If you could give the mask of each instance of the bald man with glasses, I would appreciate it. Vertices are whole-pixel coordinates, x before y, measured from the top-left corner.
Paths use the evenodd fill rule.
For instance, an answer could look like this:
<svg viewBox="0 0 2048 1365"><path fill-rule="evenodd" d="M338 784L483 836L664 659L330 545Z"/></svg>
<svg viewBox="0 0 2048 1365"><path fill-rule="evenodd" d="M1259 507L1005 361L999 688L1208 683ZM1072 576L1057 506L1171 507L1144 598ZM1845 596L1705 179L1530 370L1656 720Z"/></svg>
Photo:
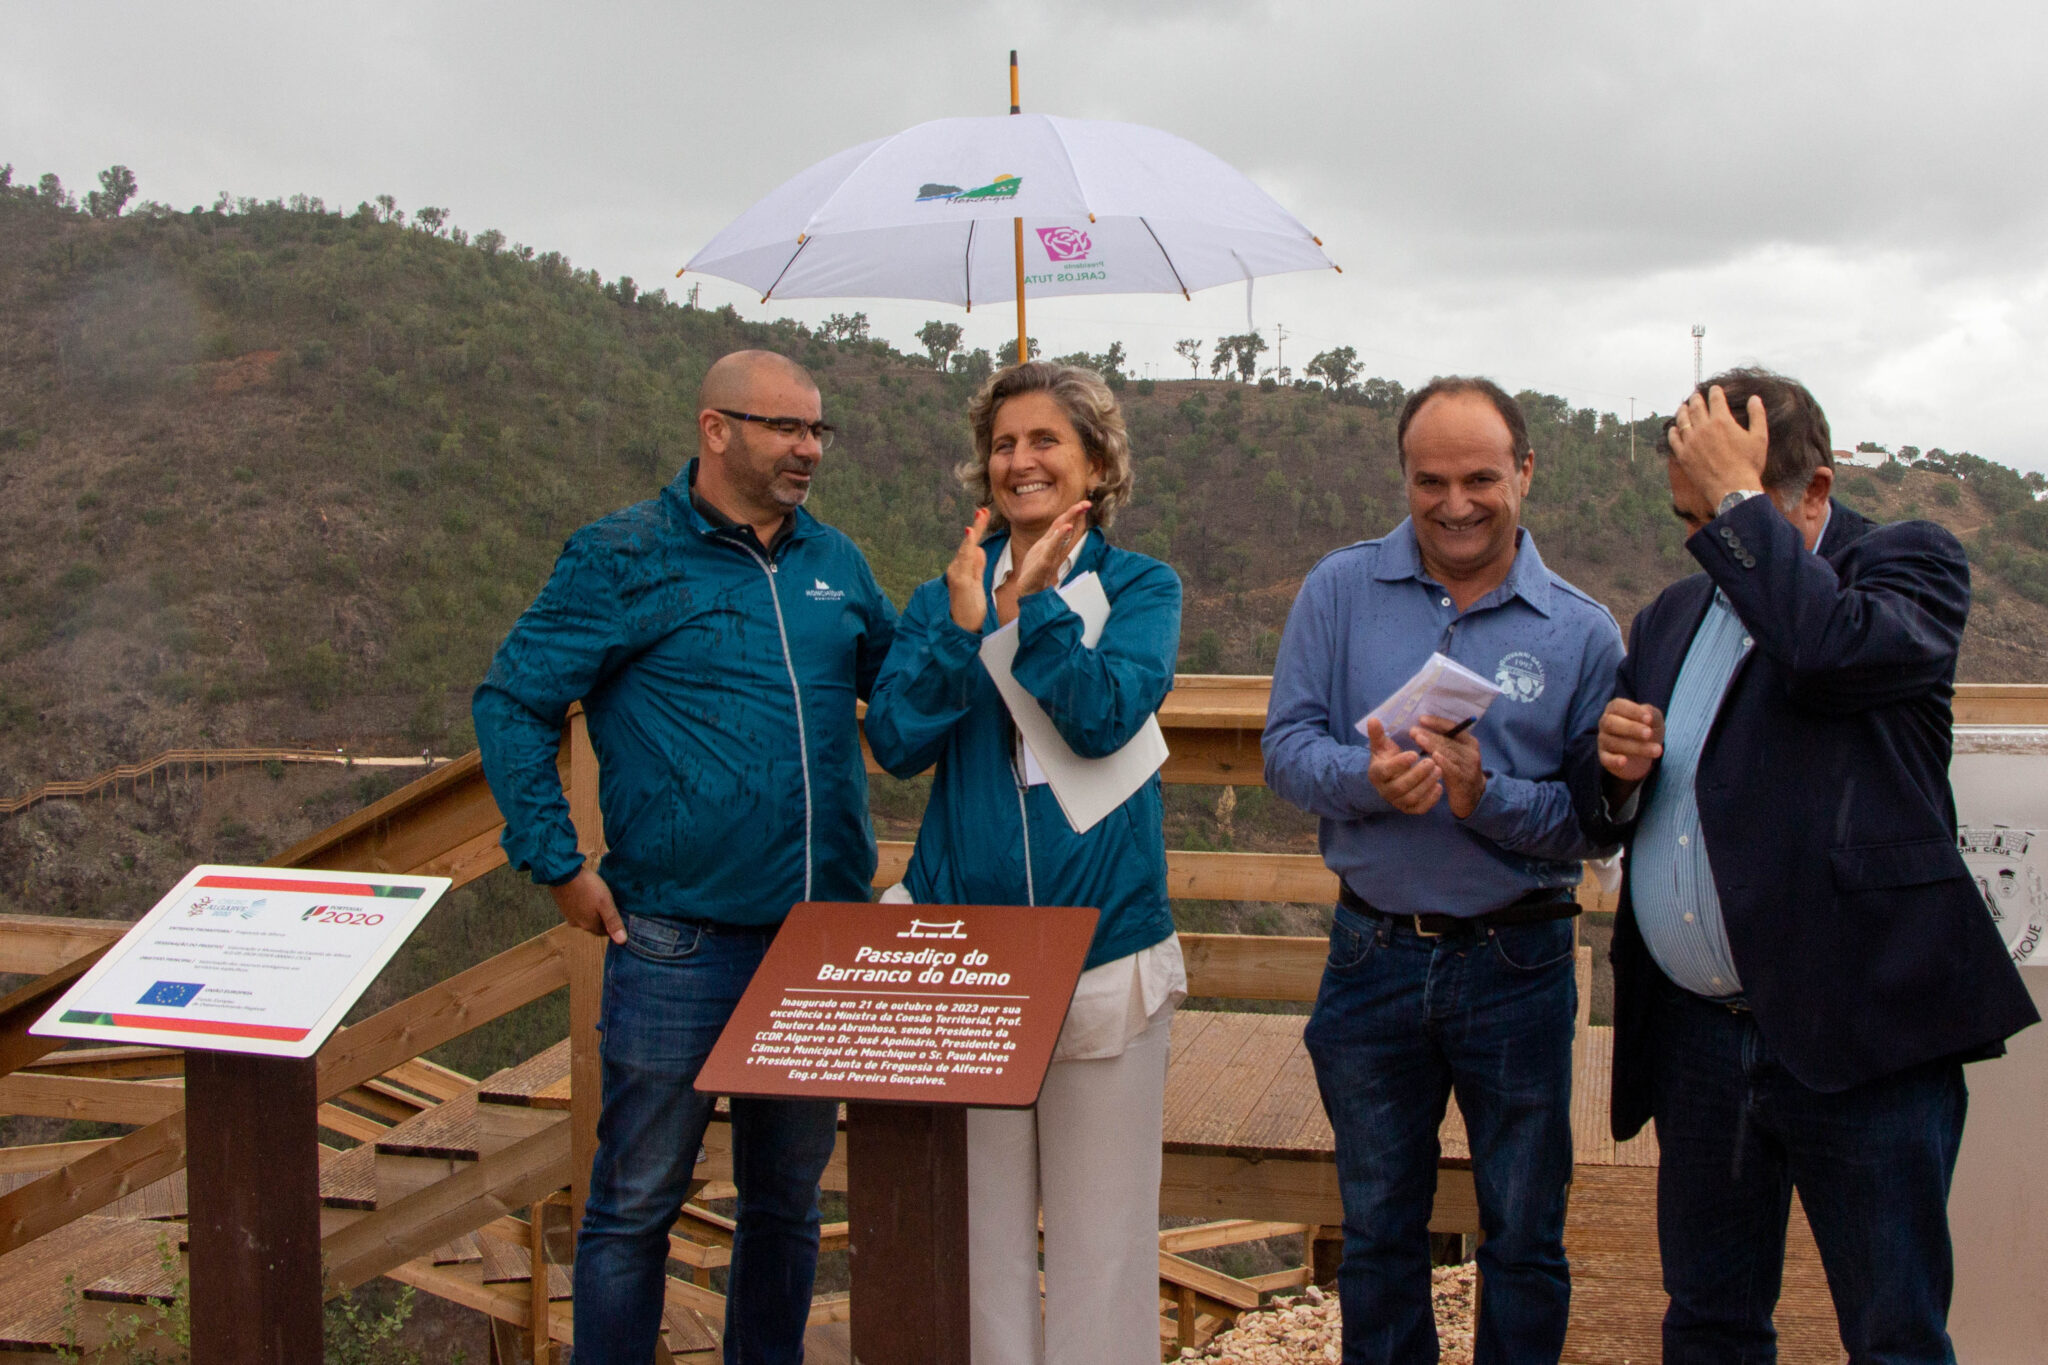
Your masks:
<svg viewBox="0 0 2048 1365"><path fill-rule="evenodd" d="M876 858L854 706L867 697L894 636L896 614L852 541L802 510L831 435L815 383L798 364L767 351L728 354L707 372L698 401L699 455L659 496L592 523L571 537L549 581L503 643L472 705L486 774L506 822L503 844L512 864L549 888L569 925L608 938L601 1024L603 1080L599 1141L575 1265L578 1365L649 1361L661 1324L668 1233L685 1196L714 1099L692 1089L697 1073L790 906L800 901L867 901ZM733 1099L733 1160L739 1207L728 1282L724 1359L729 1362L800 1362L819 1243L818 1181L835 1145L836 1103ZM601 872L579 854L555 761L566 708L580 699L589 718L609 848Z"/></svg>

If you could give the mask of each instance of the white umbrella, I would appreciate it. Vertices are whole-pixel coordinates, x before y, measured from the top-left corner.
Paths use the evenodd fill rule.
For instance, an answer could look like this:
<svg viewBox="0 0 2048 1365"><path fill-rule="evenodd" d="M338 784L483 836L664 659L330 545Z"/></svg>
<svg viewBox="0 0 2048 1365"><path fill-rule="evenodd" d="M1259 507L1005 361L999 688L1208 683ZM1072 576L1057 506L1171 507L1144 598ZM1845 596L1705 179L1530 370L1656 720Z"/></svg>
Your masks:
<svg viewBox="0 0 2048 1365"><path fill-rule="evenodd" d="M724 229L683 267L745 284L769 298L880 297L924 299L966 306L1019 299L1021 356L1023 293L1035 296L1169 292L1182 293L1271 274L1336 267L1303 225L1235 168L1184 139L1141 125L1017 114L936 120L828 157L782 185Z"/></svg>

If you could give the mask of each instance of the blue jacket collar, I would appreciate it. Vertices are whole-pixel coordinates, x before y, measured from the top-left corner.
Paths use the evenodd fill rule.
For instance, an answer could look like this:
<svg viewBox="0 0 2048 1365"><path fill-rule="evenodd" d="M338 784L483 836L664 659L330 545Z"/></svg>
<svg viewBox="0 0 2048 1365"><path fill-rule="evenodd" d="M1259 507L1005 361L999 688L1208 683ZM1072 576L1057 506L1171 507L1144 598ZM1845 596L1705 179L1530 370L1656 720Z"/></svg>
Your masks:
<svg viewBox="0 0 2048 1365"><path fill-rule="evenodd" d="M679 475L662 490L661 497L675 515L698 534L707 537L736 523L720 526L707 519L697 508L692 493L700 460L693 456ZM793 521L787 539L794 540L816 535L822 530L822 525L801 506L793 510Z"/></svg>
<svg viewBox="0 0 2048 1365"><path fill-rule="evenodd" d="M1550 616L1553 587L1550 575L1527 529L1517 526L1517 553L1502 586L1480 600L1483 604L1496 604L1518 596L1533 609L1546 617ZM1411 518L1405 519L1382 539L1373 576L1380 581L1414 580L1433 583L1423 566Z"/></svg>

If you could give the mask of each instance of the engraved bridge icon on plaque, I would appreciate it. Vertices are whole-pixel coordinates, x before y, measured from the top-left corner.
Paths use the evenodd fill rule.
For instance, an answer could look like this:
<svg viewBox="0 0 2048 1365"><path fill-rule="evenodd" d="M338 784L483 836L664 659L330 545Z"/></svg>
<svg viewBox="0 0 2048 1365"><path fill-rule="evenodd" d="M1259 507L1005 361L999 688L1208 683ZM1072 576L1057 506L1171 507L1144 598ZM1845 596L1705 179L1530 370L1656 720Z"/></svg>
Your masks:
<svg viewBox="0 0 2048 1365"><path fill-rule="evenodd" d="M895 934L898 939L966 939L965 921L961 920L939 923L931 923L913 918L910 927Z"/></svg>

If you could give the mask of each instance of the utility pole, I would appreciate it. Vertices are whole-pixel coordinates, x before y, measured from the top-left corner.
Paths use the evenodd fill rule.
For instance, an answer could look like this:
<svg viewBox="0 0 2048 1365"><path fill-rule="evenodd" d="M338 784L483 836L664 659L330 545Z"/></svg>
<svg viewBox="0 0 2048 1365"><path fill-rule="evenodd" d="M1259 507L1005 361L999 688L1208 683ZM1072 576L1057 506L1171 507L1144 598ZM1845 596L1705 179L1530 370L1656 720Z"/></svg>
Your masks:
<svg viewBox="0 0 2048 1365"><path fill-rule="evenodd" d="M1702 344L1706 329L1703 324L1693 324L1691 331L1693 342L1693 368L1695 389L1699 386L1702 378Z"/></svg>
<svg viewBox="0 0 2048 1365"><path fill-rule="evenodd" d="M1286 377L1286 368L1284 364L1284 351L1285 331L1284 324L1276 324L1276 374L1283 383Z"/></svg>
<svg viewBox="0 0 2048 1365"><path fill-rule="evenodd" d="M1632 395L1629 399L1630 407L1629 432L1630 436L1630 453L1629 457L1631 465L1635 462L1636 429L1635 408L1635 399Z"/></svg>

